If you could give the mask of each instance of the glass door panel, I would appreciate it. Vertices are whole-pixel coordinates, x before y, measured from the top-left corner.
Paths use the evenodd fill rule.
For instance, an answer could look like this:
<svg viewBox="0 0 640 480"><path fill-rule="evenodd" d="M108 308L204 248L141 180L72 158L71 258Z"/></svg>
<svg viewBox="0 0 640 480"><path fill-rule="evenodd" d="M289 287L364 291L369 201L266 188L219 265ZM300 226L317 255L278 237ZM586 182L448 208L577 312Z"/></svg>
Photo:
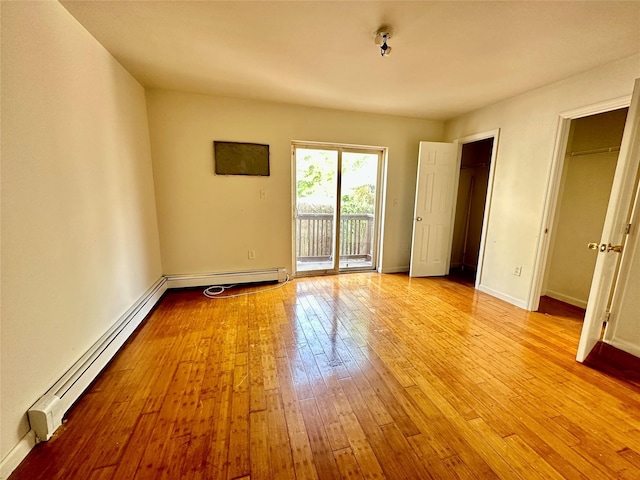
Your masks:
<svg viewBox="0 0 640 480"><path fill-rule="evenodd" d="M380 154L376 152L343 151L341 158L341 182L339 266L340 270L353 269L370 269L375 267L375 242L377 201L377 190Z"/></svg>
<svg viewBox="0 0 640 480"><path fill-rule="evenodd" d="M337 150L304 148L295 146L294 150L295 172L295 227L296 271L303 273L336 271L336 236L339 158Z"/></svg>

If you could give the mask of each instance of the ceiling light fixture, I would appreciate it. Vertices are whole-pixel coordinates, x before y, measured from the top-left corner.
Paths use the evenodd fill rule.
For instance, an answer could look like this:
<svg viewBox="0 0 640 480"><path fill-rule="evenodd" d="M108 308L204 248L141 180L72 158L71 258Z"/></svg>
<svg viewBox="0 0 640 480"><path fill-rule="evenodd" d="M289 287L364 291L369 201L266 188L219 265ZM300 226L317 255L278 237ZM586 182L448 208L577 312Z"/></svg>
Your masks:
<svg viewBox="0 0 640 480"><path fill-rule="evenodd" d="M391 36L391 29L388 27L382 27L376 32L375 43L380 49L381 56L387 56L391 53L391 48L387 43Z"/></svg>

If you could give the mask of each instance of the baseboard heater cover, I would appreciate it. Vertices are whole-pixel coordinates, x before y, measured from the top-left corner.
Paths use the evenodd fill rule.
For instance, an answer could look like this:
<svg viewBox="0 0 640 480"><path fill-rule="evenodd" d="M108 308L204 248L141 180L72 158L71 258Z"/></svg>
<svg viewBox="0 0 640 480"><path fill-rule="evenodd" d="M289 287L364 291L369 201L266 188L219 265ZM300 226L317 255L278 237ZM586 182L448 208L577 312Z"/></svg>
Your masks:
<svg viewBox="0 0 640 480"><path fill-rule="evenodd" d="M270 282L277 282L281 283L285 281L287 277L287 273L285 268L271 268L273 269L256 270L250 271L198 274L170 275L166 276L168 288L204 287L214 285L223 285L249 283Z"/></svg>
<svg viewBox="0 0 640 480"><path fill-rule="evenodd" d="M141 298L118 319L115 323L28 411L28 417L30 425L36 436L37 441L48 441L55 431L62 423L63 416L113 357L152 309L167 289L166 280L163 276Z"/></svg>
<svg viewBox="0 0 640 480"><path fill-rule="evenodd" d="M62 425L63 417L69 409L95 379L157 303L167 289L216 285L265 282L284 282L287 278L286 268L271 269L237 272L205 274L164 276L159 280L128 310L113 325L28 411L28 419L37 441L46 441L50 439L57 428Z"/></svg>
<svg viewBox="0 0 640 480"><path fill-rule="evenodd" d="M36 437L36 441L48 441L58 427L62 425L63 417L69 409L95 379L157 303L167 289L216 285L267 282L284 282L287 278L286 268L273 268L271 269L223 273L163 276L129 309L116 322L27 412L30 425Z"/></svg>

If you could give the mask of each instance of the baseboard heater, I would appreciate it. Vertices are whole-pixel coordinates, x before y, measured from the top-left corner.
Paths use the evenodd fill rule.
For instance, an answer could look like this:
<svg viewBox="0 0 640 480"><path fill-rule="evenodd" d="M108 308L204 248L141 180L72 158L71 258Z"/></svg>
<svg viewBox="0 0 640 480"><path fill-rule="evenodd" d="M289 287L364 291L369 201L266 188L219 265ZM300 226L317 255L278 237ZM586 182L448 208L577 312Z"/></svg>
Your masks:
<svg viewBox="0 0 640 480"><path fill-rule="evenodd" d="M30 425L36 436L36 441L48 441L62 422L63 416L95 379L153 308L167 289L248 283L269 282L284 282L287 278L286 268L274 268L272 269L238 272L185 275L172 275L163 277L154 285L126 312L116 322L28 411Z"/></svg>
<svg viewBox="0 0 640 480"><path fill-rule="evenodd" d="M201 274L173 275L166 276L167 284L168 288L204 287L214 285L224 285L248 283L273 282L285 282L287 275L286 269L282 268L275 268L271 269L223 273Z"/></svg>
<svg viewBox="0 0 640 480"><path fill-rule="evenodd" d="M154 285L126 312L115 323L28 411L28 416L31 428L35 433L37 441L48 441L55 431L62 423L63 416L104 368L152 309L167 289L166 281L163 277Z"/></svg>

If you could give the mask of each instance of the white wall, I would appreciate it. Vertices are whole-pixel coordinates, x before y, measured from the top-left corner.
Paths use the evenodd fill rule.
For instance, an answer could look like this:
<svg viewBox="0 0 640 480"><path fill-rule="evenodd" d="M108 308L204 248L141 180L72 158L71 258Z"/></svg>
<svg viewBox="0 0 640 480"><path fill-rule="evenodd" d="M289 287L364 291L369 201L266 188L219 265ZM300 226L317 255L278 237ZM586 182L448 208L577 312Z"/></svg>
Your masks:
<svg viewBox="0 0 640 480"><path fill-rule="evenodd" d="M236 271L285 266L291 273L292 253L291 216L291 140L330 142L388 147L387 208L385 219L383 271L408 270L418 149L419 140L440 140L442 133L442 122L347 112L157 90L146 91L163 266L164 274L179 274ZM265 143L270 145L271 173L270 177L216 176L213 171L213 140ZM248 249L256 250L256 260L248 260ZM260 190L265 190L266 198L260 199Z"/></svg>
<svg viewBox="0 0 640 480"><path fill-rule="evenodd" d="M2 121L1 246L2 274L1 377L0 458L4 459L29 431L26 411L161 275L161 270L144 90L57 2L2 2L2 64L1 101Z"/></svg>
<svg viewBox="0 0 640 480"><path fill-rule="evenodd" d="M517 305L526 306L533 286L533 271L541 227L549 174L560 113L566 111L631 94L635 77L640 77L640 56L635 56L527 93L454 119L445 123L445 139L449 141L474 134L500 128L500 138L495 166L494 190L488 225L481 287L486 291L492 292ZM512 274L515 266L522 266L522 274L519 278Z"/></svg>

